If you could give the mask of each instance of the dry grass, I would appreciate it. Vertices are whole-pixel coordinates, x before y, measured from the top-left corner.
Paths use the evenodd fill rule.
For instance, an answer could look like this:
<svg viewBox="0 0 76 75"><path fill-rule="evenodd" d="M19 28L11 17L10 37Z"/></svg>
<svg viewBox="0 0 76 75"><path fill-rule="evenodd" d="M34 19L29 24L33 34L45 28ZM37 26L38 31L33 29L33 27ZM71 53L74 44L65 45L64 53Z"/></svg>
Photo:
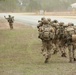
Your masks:
<svg viewBox="0 0 76 75"><path fill-rule="evenodd" d="M40 53L41 41L37 38L38 34L37 35L37 30L32 28L32 27L19 24L21 23L16 23L16 25L14 25L14 30L10 30L8 25L8 27L7 27L5 22L3 21L1 22L0 23L1 25L0 26L4 25L3 26L5 27L0 28L0 75L76 75L76 63L68 63L68 58L61 58L60 55L53 55L48 64L44 64L44 58Z"/></svg>

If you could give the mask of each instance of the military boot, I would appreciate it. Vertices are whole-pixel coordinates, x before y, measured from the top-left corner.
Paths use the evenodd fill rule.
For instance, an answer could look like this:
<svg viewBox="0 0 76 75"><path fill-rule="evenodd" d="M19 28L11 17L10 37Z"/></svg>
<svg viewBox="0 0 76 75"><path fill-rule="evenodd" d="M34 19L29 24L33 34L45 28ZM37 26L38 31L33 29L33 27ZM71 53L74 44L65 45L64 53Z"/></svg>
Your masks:
<svg viewBox="0 0 76 75"><path fill-rule="evenodd" d="M61 57L66 57L66 53L62 53Z"/></svg>
<svg viewBox="0 0 76 75"><path fill-rule="evenodd" d="M48 59L50 58L46 58L44 62L44 63L48 63Z"/></svg>

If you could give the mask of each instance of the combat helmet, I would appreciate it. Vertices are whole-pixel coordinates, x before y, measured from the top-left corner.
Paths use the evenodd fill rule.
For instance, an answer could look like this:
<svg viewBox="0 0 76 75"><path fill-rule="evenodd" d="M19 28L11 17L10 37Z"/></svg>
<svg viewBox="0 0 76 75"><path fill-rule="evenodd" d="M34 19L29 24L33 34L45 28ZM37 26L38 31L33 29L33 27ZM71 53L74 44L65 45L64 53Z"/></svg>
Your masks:
<svg viewBox="0 0 76 75"><path fill-rule="evenodd" d="M53 23L58 23L58 21L57 20L53 20Z"/></svg>
<svg viewBox="0 0 76 75"><path fill-rule="evenodd" d="M38 24L40 22L44 22L42 21L45 20L45 17L42 17L41 20L38 20Z"/></svg>
<svg viewBox="0 0 76 75"><path fill-rule="evenodd" d="M45 19L45 17L43 17L42 16L41 21Z"/></svg>
<svg viewBox="0 0 76 75"><path fill-rule="evenodd" d="M74 26L74 24L72 23L68 23L68 26Z"/></svg>
<svg viewBox="0 0 76 75"><path fill-rule="evenodd" d="M64 25L64 22L60 22L59 25L62 26Z"/></svg>
<svg viewBox="0 0 76 75"><path fill-rule="evenodd" d="M48 22L45 18L43 21L43 24L48 24Z"/></svg>
<svg viewBox="0 0 76 75"><path fill-rule="evenodd" d="M46 19L48 20L46 21L51 22L51 19L49 18Z"/></svg>
<svg viewBox="0 0 76 75"><path fill-rule="evenodd" d="M9 15L7 16L11 17L11 15Z"/></svg>

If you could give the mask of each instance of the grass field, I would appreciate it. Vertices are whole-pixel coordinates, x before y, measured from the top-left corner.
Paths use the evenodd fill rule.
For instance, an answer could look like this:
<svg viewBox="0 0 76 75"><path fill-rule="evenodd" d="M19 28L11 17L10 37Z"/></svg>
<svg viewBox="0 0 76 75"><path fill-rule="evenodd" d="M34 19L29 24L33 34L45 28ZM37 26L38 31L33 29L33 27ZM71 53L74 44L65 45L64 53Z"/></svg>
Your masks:
<svg viewBox="0 0 76 75"><path fill-rule="evenodd" d="M37 33L37 29L33 29L33 28L29 26L25 26L18 23L17 22L14 26L14 30L10 30L8 24L3 21L1 21L0 24L0 75L76 75L76 63L69 63L68 60L69 62L68 58L63 58L59 56L61 55L56 54L58 55L53 55L48 64L45 64L44 62L44 58L41 54L41 49L40 51L41 45L41 41L37 38L38 34Z"/></svg>

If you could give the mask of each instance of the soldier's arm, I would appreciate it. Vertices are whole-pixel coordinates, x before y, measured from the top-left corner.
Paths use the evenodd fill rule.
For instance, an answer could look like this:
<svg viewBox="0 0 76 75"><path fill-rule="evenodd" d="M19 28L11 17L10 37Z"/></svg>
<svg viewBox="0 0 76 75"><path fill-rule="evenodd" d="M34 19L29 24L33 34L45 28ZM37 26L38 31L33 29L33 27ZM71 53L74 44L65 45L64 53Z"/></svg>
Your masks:
<svg viewBox="0 0 76 75"><path fill-rule="evenodd" d="M8 17L7 19L5 15L4 18L8 20Z"/></svg>
<svg viewBox="0 0 76 75"><path fill-rule="evenodd" d="M3 17L6 19L6 16Z"/></svg>

